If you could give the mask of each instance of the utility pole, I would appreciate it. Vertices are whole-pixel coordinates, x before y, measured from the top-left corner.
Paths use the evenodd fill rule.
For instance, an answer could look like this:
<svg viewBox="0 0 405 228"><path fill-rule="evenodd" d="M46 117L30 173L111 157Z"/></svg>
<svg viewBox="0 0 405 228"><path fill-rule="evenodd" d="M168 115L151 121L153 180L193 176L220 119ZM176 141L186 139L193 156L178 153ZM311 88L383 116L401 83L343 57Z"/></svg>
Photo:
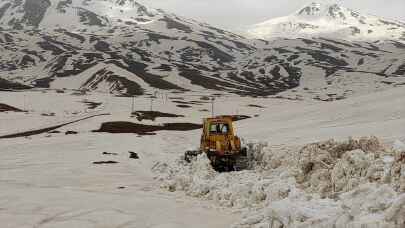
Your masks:
<svg viewBox="0 0 405 228"><path fill-rule="evenodd" d="M23 100L23 111L27 112L25 111L27 111L26 106L26 96L24 93Z"/></svg>
<svg viewBox="0 0 405 228"><path fill-rule="evenodd" d="M132 115L134 112L135 98L135 97L136 96L132 96L132 100L131 113Z"/></svg>
<svg viewBox="0 0 405 228"><path fill-rule="evenodd" d="M153 109L153 97L151 97L150 104L150 110L152 113Z"/></svg>
<svg viewBox="0 0 405 228"><path fill-rule="evenodd" d="M214 105L215 97L213 97L211 98L212 106L212 117L214 117Z"/></svg>

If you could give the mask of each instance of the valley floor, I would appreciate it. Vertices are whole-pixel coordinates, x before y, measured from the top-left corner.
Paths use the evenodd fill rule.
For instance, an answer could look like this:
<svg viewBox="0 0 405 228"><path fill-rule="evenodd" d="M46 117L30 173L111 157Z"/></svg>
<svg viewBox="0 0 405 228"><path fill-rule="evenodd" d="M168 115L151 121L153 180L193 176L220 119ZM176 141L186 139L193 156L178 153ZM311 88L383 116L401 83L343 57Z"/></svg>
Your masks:
<svg viewBox="0 0 405 228"><path fill-rule="evenodd" d="M154 170L158 165L175 163L186 150L198 146L200 131L163 131L150 135L95 133L102 123L110 121L127 121L153 125L174 122L201 123L201 118L211 116L211 102L199 99L206 94L198 93L174 94L160 94L154 101L147 97L135 98L134 110L151 110L183 115L178 118L159 118L154 121L146 120L141 122L130 116L132 98L114 97L96 93L82 96L71 95L69 91L63 93L34 91L30 92L0 92L0 102L29 112L0 112L0 136L22 132L51 126L96 114L111 114L96 117L61 127L55 133L45 133L22 138L0 139L0 219L3 227L141 227L159 228L180 227L229 227L233 224L239 224L247 209L243 207L231 207L193 197L181 191L170 192L161 186L166 181L158 178ZM352 136L356 138L373 135L382 139L387 146L398 140L405 141L405 107L404 102L405 90L399 88L329 103L314 101L295 101L276 99L242 98L225 94L215 100L215 114L231 114L248 115L253 118L237 122L237 132L248 142L266 143L275 148L299 146L332 138L342 140ZM88 101L103 104L92 109L87 105ZM137 152L139 159L129 159L129 152ZM99 161L115 161L115 164L93 164ZM66 135L66 131L74 131L78 134ZM190 107L178 107L182 104Z"/></svg>

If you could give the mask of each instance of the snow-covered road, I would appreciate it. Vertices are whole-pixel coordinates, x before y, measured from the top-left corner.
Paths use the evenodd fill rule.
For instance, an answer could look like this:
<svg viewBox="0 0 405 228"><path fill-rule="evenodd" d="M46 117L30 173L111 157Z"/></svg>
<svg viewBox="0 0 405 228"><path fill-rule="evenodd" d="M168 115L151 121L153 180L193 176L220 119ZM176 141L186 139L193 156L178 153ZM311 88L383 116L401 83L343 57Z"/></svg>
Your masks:
<svg viewBox="0 0 405 228"><path fill-rule="evenodd" d="M21 139L5 140L0 143L0 183L0 219L3 227L151 227L167 228L172 227L227 227L234 222L237 216L229 210L220 210L207 203L183 196L177 193L171 193L161 190L150 171L154 161L165 158L159 151L165 147L173 149L173 145L166 145L176 139L157 144L157 140L137 138L132 135L81 135L79 136L56 136L49 138L35 138L31 140ZM141 156L139 160L130 159L127 151L135 151ZM113 160L119 164L96 165L91 162ZM118 153L118 155L102 155L102 152Z"/></svg>

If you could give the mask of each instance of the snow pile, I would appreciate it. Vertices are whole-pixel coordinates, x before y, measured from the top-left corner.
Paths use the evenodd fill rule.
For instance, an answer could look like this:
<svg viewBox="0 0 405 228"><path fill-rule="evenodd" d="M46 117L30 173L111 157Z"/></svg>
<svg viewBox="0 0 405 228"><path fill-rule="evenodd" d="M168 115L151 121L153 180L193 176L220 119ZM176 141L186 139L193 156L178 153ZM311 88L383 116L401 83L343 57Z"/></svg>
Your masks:
<svg viewBox="0 0 405 228"><path fill-rule="evenodd" d="M299 153L299 166L301 171L297 176L297 182L305 189L311 192L320 194L324 197L332 197L337 194L353 190L362 183L375 182L382 184L386 183L392 185L396 191L404 192L405 182L401 181L401 160L399 155L393 150L387 150L375 136L370 138L363 138L359 140L350 139L346 142L340 143L330 140L326 142L310 144L301 149Z"/></svg>
<svg viewBox="0 0 405 228"><path fill-rule="evenodd" d="M404 152L405 150L405 143L402 142L398 140L396 140L393 145L393 150L401 152Z"/></svg>
<svg viewBox="0 0 405 228"><path fill-rule="evenodd" d="M262 177L253 171L247 171L231 173L217 173L212 167L209 160L205 154L203 154L190 164L188 164L180 160L174 165L170 166L165 163L156 164L152 170L158 174L157 179L162 182L161 187L171 191L184 191L187 195L215 201L219 205L228 207L243 208L261 204L266 199L266 195L264 192L265 186L269 185L270 181L266 180Z"/></svg>
<svg viewBox="0 0 405 228"><path fill-rule="evenodd" d="M153 169L164 188L170 191L184 191L187 195L214 201L219 205L239 209L244 214L240 221L234 225L235 228L266 227L276 228L289 227L405 227L405 161L404 151L394 145L394 149L386 149L377 138L371 137L358 140L350 139L345 142L337 142L330 140L325 142L310 144L301 149L291 148L276 148L263 144L249 144L250 157L253 169L240 172L218 173L213 170L206 156L201 154L191 165L179 160L175 164L157 163Z"/></svg>
<svg viewBox="0 0 405 228"><path fill-rule="evenodd" d="M268 227L356 227L401 227L404 222L405 205L403 200L404 194L400 195L387 185L379 185L375 183L368 183L360 186L354 190L341 195L338 199L334 200L329 198L322 199L312 195L301 193L276 202L269 202L268 206L263 214L263 220L260 222ZM238 227L256 227L242 222ZM253 213L253 217L258 216Z"/></svg>

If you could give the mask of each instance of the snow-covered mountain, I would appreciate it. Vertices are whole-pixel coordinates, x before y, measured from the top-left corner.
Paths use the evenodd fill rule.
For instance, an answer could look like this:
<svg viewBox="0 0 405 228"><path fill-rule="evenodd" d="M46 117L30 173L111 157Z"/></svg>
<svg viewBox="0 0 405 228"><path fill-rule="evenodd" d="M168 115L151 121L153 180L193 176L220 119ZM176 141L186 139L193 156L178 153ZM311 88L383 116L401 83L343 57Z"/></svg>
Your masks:
<svg viewBox="0 0 405 228"><path fill-rule="evenodd" d="M325 37L336 38L348 40L365 40L369 41L384 40L399 40L405 42L405 23L381 18L376 16L365 14L334 4L312 3L306 6L289 16L272 19L252 26L247 29L248 36L263 39L269 39L279 37L297 38Z"/></svg>
<svg viewBox="0 0 405 228"><path fill-rule="evenodd" d="M242 95L263 96L281 94L296 99L305 94L313 98L324 100L340 99L361 92L368 92L401 85L405 82L405 45L398 41L374 42L355 42L336 39L315 38L311 39L277 39L270 42L262 40L251 40L197 21L184 18L159 10L150 9L132 0L19 0L0 0L0 89L21 89L33 87L99 90L125 96L132 95L150 94L157 89L183 91L189 90L198 91L205 90L230 92Z"/></svg>
<svg viewBox="0 0 405 228"><path fill-rule="evenodd" d="M159 12L153 10L151 11L144 6L132 0L34 0L16 1L2 0L0 8L0 26L11 27L15 29L24 29L33 28L48 29L57 26L61 26L67 28L77 29L81 27L87 28L92 27L105 27L113 24L112 23L133 21L148 22L153 20L159 16Z"/></svg>

